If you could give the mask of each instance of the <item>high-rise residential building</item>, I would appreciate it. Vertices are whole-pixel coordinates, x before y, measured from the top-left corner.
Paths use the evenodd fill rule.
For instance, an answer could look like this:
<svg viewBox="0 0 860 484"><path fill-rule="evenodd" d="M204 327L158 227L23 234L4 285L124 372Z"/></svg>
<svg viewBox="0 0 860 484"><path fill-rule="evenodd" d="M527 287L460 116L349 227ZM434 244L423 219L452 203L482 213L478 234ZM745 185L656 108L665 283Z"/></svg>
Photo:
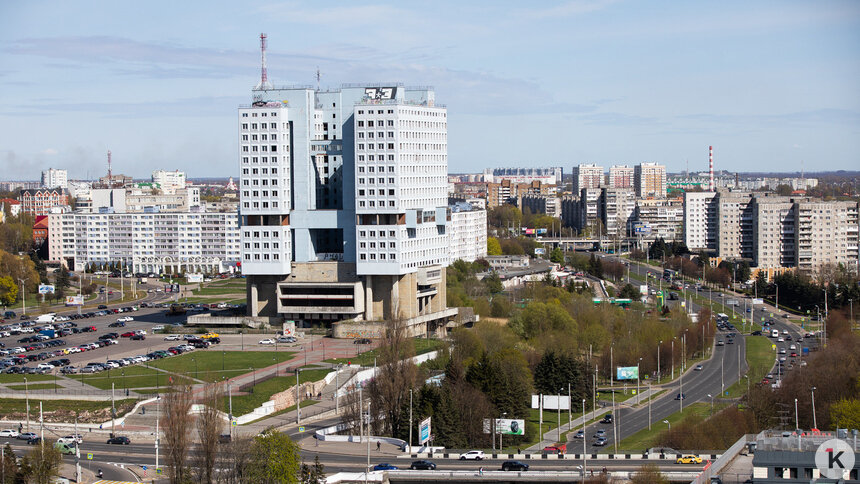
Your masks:
<svg viewBox="0 0 860 484"><path fill-rule="evenodd" d="M798 269L805 272L817 272L824 264L843 265L858 270L858 214L858 203L849 201L827 201L806 199L797 202L795 209L796 257L795 263Z"/></svg>
<svg viewBox="0 0 860 484"><path fill-rule="evenodd" d="M582 189L594 189L599 188L605 185L604 180L604 172L603 167L595 164L581 164L574 166L572 171L573 179L572 194L579 195Z"/></svg>
<svg viewBox="0 0 860 484"><path fill-rule="evenodd" d="M434 331L443 327L457 312L446 307L445 267L449 262L451 213L447 205L447 108L435 103L435 92L428 88L405 88L397 84L348 86L330 92L307 88L272 88L263 83L252 91L252 103L238 109L242 270L247 277L249 315L293 320L300 324L334 324L336 335L356 323L362 323L364 334L381 334L380 320L403 319L412 332Z"/></svg>
<svg viewBox="0 0 860 484"><path fill-rule="evenodd" d="M537 180L532 182L519 184L503 178L499 183L486 183L487 203L487 208L493 208L507 204L519 204L522 197L533 195L537 196L554 194L556 190L556 185L547 185Z"/></svg>
<svg viewBox="0 0 860 484"><path fill-rule="evenodd" d="M752 216L751 224L752 253L749 258L753 266L763 269L789 267L796 267L797 250L796 207L795 201L788 197L766 196L755 196L750 205ZM722 224L722 214L720 214L721 228L720 240L724 238L723 232L730 234L741 231L736 222L727 219L727 223ZM723 258L731 258L738 257L738 253L718 251L718 255Z"/></svg>
<svg viewBox="0 0 860 484"><path fill-rule="evenodd" d="M523 211L527 209L536 214L544 214L553 217L561 217L561 199L554 195L526 195L521 198L520 206Z"/></svg>
<svg viewBox="0 0 860 484"><path fill-rule="evenodd" d="M67 170L49 168L48 170L42 171L41 180L41 187L50 189L53 188L61 188L65 189L68 188L68 174Z"/></svg>
<svg viewBox="0 0 860 484"><path fill-rule="evenodd" d="M462 260L472 262L487 256L487 214L486 210L468 203L455 203L451 208L450 243L450 261Z"/></svg>
<svg viewBox="0 0 860 484"><path fill-rule="evenodd" d="M174 171L154 170L151 177L152 182L158 184L162 190L182 189L186 188L186 173L178 170Z"/></svg>
<svg viewBox="0 0 860 484"><path fill-rule="evenodd" d="M645 162L634 167L634 186L637 197L665 198L667 189L666 167L657 163L649 162Z"/></svg>
<svg viewBox="0 0 860 484"><path fill-rule="evenodd" d="M603 188L599 202L600 217L605 227L605 234L610 237L622 237L626 235L626 229L629 220L635 209L636 203L632 188Z"/></svg>
<svg viewBox="0 0 860 484"><path fill-rule="evenodd" d="M636 202L636 208L630 218L629 226L634 227L638 225L650 228L649 239L662 238L667 241L682 240L683 236L684 210L683 202L679 199L652 198L644 199L639 198ZM634 231L630 230L631 236Z"/></svg>
<svg viewBox="0 0 860 484"><path fill-rule="evenodd" d="M722 258L751 260L754 256L755 243L754 236L754 210L752 194L748 192L736 192L720 191L716 201L716 211L719 217L717 223L716 253Z"/></svg>
<svg viewBox="0 0 860 484"><path fill-rule="evenodd" d="M191 272L216 273L236 271L240 261L238 213L87 213L76 212L48 215L49 252L48 260L59 262L76 271L82 271L92 265L120 263L133 272L178 273Z"/></svg>
<svg viewBox="0 0 860 484"><path fill-rule="evenodd" d="M701 250L716 251L717 245L718 228L717 192L684 192L684 241L686 246L693 251Z"/></svg>
<svg viewBox="0 0 860 484"><path fill-rule="evenodd" d="M19 195L19 200L21 204L21 211L35 215L47 215L52 213L53 209L61 209L68 206L69 203L67 190L62 188L53 188L49 189L26 189L21 191Z"/></svg>
<svg viewBox="0 0 860 484"><path fill-rule="evenodd" d="M609 170L609 182L608 186L611 188L634 188L634 168L626 165L612 165Z"/></svg>

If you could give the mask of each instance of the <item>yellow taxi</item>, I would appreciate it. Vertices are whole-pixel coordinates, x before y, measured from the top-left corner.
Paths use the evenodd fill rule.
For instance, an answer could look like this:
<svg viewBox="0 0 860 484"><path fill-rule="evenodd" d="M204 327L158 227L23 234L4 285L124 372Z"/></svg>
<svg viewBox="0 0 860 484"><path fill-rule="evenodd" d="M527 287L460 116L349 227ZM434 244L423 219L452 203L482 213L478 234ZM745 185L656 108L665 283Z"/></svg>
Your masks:
<svg viewBox="0 0 860 484"><path fill-rule="evenodd" d="M213 332L209 332L204 334L201 336L201 339L206 339L215 338L221 336L217 333Z"/></svg>
<svg viewBox="0 0 860 484"><path fill-rule="evenodd" d="M703 461L701 457L694 455L683 455L676 460L676 464L701 464Z"/></svg>

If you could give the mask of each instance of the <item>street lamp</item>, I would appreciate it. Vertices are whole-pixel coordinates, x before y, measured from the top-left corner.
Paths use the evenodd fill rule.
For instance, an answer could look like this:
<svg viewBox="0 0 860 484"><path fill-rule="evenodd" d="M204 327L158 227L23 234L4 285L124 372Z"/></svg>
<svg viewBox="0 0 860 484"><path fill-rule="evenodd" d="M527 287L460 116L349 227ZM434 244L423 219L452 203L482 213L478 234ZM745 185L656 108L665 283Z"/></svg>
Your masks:
<svg viewBox="0 0 860 484"><path fill-rule="evenodd" d="M500 436L499 443L499 451L502 452L503 440L503 433L501 432L499 432L499 438ZM502 412L502 419L506 418L507 412Z"/></svg>
<svg viewBox="0 0 860 484"><path fill-rule="evenodd" d="M640 403L641 394L640 393L640 365L642 360L641 356L637 363L637 404Z"/></svg>
<svg viewBox="0 0 860 484"><path fill-rule="evenodd" d="M660 368L660 347L664 341L660 340L658 345L657 352L657 370L658 384L660 384L661 375Z"/></svg>
<svg viewBox="0 0 860 484"><path fill-rule="evenodd" d="M815 409L814 392L816 388L814 385L811 389L812 412L813 416L813 426L817 431L817 422Z"/></svg>
<svg viewBox="0 0 860 484"><path fill-rule="evenodd" d="M296 403L297 415L296 424L299 425L301 416L300 397L299 387L300 385L300 374L301 368L296 368ZM368 435L369 437L369 430Z"/></svg>
<svg viewBox="0 0 860 484"><path fill-rule="evenodd" d="M668 425L668 430L672 429L671 428L671 423L667 420L663 420L663 424L664 423Z"/></svg>
<svg viewBox="0 0 860 484"><path fill-rule="evenodd" d="M713 413L713 405L714 407L713 398L714 398L711 394L707 394L707 397L711 399L711 413Z"/></svg>

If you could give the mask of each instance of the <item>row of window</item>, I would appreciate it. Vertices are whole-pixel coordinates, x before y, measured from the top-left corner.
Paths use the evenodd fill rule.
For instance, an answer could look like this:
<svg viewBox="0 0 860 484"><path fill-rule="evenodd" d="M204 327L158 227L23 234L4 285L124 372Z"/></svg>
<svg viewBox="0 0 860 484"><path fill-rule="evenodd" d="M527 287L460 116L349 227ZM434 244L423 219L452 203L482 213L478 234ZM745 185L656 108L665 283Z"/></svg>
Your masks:
<svg viewBox="0 0 860 484"><path fill-rule="evenodd" d="M264 112L256 113L258 112L252 112L250 117L258 117L258 113L262 118L267 116L267 114L271 116L272 117L276 117L278 113L276 112L269 112L269 113ZM243 119L248 117L248 113L243 111L242 115Z"/></svg>
<svg viewBox="0 0 860 484"><path fill-rule="evenodd" d="M255 164L259 163L261 159L263 163L267 163L270 161L273 163L277 163L279 160L278 156L273 156L269 157L265 156L260 157L254 156L249 158L248 156L243 156L242 159L243 164L248 164L249 162ZM283 161L288 161L287 156L284 156Z"/></svg>
<svg viewBox="0 0 860 484"><path fill-rule="evenodd" d="M255 145L251 146L242 146L242 152L249 152L249 147L251 152L259 152L257 151L265 152L269 151L273 152L277 152L277 145Z"/></svg>
<svg viewBox="0 0 860 484"><path fill-rule="evenodd" d="M259 174L260 170L263 175L269 174L269 173L273 174L278 174L278 167L272 167L271 169L264 167L261 169L255 168L251 169L250 173L255 175ZM249 174L249 169L244 167L243 172L244 176Z"/></svg>
<svg viewBox="0 0 860 484"><path fill-rule="evenodd" d="M259 135L259 140L265 141L272 140L277 140L277 134L275 133L270 134L272 135L264 134ZM254 134L250 136L250 141L258 141L258 134ZM241 136L243 141L249 141L249 135L245 134Z"/></svg>
<svg viewBox="0 0 860 484"><path fill-rule="evenodd" d="M250 125L250 129L254 130L261 129L259 130L272 129L277 129L277 123L251 123ZM247 123L242 123L242 130L248 130L249 124ZM286 122L284 127L286 130Z"/></svg>

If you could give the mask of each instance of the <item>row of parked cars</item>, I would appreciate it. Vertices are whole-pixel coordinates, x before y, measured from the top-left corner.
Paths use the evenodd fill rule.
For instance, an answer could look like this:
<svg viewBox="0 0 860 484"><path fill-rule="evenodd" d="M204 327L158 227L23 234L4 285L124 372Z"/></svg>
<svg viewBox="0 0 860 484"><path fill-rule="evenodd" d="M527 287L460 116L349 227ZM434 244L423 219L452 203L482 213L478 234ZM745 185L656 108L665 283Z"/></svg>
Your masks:
<svg viewBox="0 0 860 484"><path fill-rule="evenodd" d="M502 471L528 471L529 465L523 462L515 460L509 460L502 463L501 468ZM427 460L418 460L411 463L409 469L412 470L436 470L437 466L434 462ZM460 456L460 460L477 460L479 461L484 459L484 455L483 451L474 451L474 450ZM378 471L399 470L397 466L387 463L381 463L374 466L373 470Z"/></svg>

